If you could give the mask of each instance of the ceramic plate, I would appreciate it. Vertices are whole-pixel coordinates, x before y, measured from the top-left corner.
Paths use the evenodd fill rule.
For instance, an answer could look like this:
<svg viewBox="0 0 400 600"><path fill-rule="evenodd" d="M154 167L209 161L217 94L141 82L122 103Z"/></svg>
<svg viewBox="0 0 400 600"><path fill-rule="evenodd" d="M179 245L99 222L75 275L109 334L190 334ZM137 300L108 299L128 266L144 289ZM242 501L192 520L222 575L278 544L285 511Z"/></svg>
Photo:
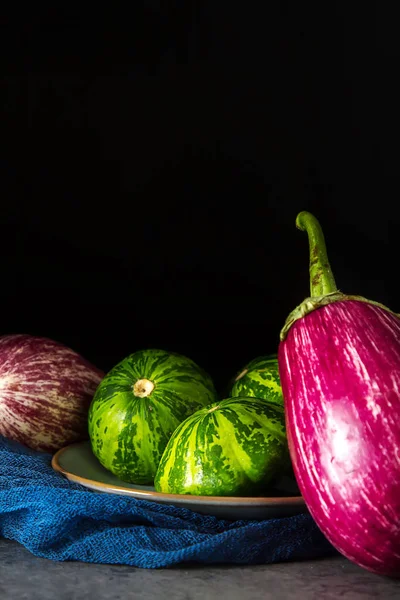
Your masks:
<svg viewBox="0 0 400 600"><path fill-rule="evenodd" d="M60 450L53 456L52 463L53 469L61 473L69 479L95 491L129 496L140 499L182 507L196 512L230 520L247 519L255 519L260 520L290 516L307 511L305 503L293 479L287 478L282 478L271 491L269 497L233 497L180 495L159 493L155 491L154 487L127 483L120 480L101 465L91 451L90 442L83 442L70 445Z"/></svg>

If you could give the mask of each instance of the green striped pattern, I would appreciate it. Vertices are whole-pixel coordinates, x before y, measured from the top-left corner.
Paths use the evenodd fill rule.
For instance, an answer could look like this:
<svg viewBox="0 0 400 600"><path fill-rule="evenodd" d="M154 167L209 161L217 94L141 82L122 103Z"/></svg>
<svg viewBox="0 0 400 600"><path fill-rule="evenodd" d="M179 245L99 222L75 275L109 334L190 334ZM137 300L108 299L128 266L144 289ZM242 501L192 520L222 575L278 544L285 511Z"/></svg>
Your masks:
<svg viewBox="0 0 400 600"><path fill-rule="evenodd" d="M278 473L286 469L289 455L286 436L284 412L282 408L254 398L228 398L196 412L179 425L170 439L161 459L154 482L155 488L158 492L181 494L227 496L238 496L253 495L263 490Z"/></svg>
<svg viewBox="0 0 400 600"><path fill-rule="evenodd" d="M256 358L247 364L236 376L229 393L230 397L255 397L261 399L268 400L269 402L283 406L283 398L278 366L277 355L269 355L267 356L261 356Z"/></svg>
<svg viewBox="0 0 400 600"><path fill-rule="evenodd" d="M160 458L172 433L183 420L200 408L216 401L217 395L212 381L208 374L190 359L175 353L150 349L136 352L120 362L103 378L95 394L90 407L88 421L91 444L93 452L103 466L124 481L141 484L152 484ZM137 380L146 379L154 383L154 390L146 397L141 398L134 395L133 388Z"/></svg>

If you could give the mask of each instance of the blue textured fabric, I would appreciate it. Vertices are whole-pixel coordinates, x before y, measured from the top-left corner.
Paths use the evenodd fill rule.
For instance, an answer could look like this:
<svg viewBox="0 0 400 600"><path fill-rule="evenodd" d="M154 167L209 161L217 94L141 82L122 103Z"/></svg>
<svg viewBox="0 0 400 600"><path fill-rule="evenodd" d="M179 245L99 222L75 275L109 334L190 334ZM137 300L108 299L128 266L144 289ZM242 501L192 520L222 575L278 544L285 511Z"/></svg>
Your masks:
<svg viewBox="0 0 400 600"><path fill-rule="evenodd" d="M77 484L72 483L51 468L51 455L38 453L0 437L0 536L17 541L37 556L58 561L67 560L114 564L125 564L145 568L159 568L188 562L238 564L260 564L320 557L335 553L308 514L286 518L260 521L227 521L195 513L189 510L115 495L93 492Z"/></svg>

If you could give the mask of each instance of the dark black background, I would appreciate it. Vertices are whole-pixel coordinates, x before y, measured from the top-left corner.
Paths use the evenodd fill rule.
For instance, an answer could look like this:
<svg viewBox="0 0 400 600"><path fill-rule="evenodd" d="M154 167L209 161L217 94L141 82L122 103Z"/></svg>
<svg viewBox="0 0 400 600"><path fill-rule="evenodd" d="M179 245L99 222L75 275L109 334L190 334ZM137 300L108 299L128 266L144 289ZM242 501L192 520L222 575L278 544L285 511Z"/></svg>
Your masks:
<svg viewBox="0 0 400 600"><path fill-rule="evenodd" d="M400 310L397 286L399 230L399 45L395 15L378 3L370 9L333 2L326 6L278 3L276 9L264 3L162 2L142 0L126 11L110 7L84 12L67 8L10 10L1 23L3 67L1 96L0 333L25 332L53 337L76 349L106 371L130 352L146 347L160 347L185 353L206 367L220 386L251 357L276 351L279 331L288 313L308 294L308 247L306 235L294 227L298 211L311 210L322 223L337 284L343 291L361 294Z"/></svg>

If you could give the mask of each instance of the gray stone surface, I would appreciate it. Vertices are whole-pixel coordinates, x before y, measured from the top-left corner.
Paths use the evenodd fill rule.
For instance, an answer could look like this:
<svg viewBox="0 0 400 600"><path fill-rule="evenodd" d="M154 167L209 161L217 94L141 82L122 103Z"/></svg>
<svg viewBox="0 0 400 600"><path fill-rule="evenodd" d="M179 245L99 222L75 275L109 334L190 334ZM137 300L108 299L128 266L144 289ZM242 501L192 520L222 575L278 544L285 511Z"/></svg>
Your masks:
<svg viewBox="0 0 400 600"><path fill-rule="evenodd" d="M67 562L63 563L37 558L17 543L0 539L0 600L113 600L135 598L143 600L155 600L168 597L172 600L222 600L285 599L294 597L298 600L335 600L343 598L353 600L364 598L400 599L400 581L374 575L360 568L341 557L320 560L248 567L234 566L189 566L155 570L149 570L130 567Z"/></svg>

